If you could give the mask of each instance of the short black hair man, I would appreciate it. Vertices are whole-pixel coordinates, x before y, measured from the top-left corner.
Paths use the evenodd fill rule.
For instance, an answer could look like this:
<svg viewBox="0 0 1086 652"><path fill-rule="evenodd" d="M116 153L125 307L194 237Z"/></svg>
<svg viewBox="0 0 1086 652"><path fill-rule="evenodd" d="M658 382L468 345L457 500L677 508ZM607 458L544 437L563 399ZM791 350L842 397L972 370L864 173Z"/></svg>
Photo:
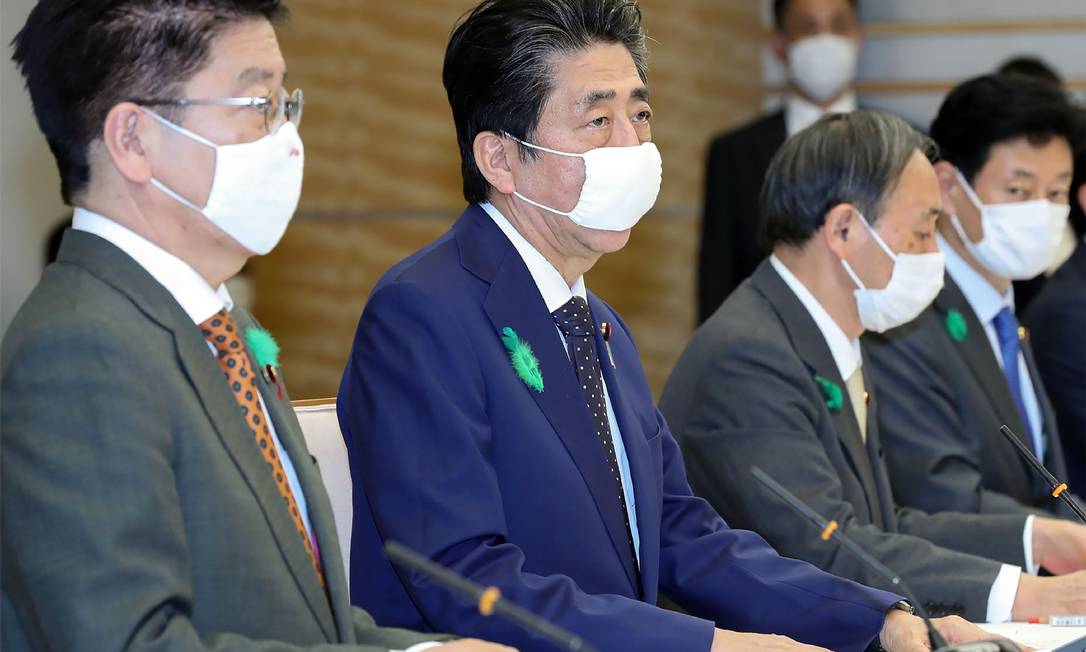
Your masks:
<svg viewBox="0 0 1086 652"><path fill-rule="evenodd" d="M882 400L880 419L891 480L900 503L933 512L954 511L972 513L1069 514L998 430L1007 424L1058 477L1067 473L1057 422L1034 361L1026 330L1018 325L1012 280L1035 277L1050 264L1068 222L1074 112L1063 91L1050 85L1020 76L986 75L962 83L946 97L930 129L943 158L934 165L942 188L945 213L939 220L937 238L947 258L945 286L929 310L913 323L867 340ZM1043 559L1047 543L1042 541L1033 554ZM1045 565L1052 572L1062 572L1075 567Z"/></svg>

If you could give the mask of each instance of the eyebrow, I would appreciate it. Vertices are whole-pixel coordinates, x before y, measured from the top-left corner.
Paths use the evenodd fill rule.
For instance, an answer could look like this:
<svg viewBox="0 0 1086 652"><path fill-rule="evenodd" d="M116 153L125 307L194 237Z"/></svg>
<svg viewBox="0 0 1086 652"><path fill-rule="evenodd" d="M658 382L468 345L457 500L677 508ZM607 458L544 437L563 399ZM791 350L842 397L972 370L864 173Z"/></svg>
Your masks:
<svg viewBox="0 0 1086 652"><path fill-rule="evenodd" d="M579 109L586 110L601 101L616 99L617 93L614 89L606 90L591 91L577 101L575 106ZM648 102L650 97L647 87L641 86L631 91L630 96L632 98Z"/></svg>
<svg viewBox="0 0 1086 652"><path fill-rule="evenodd" d="M1012 177L1021 178L1029 178L1031 179L1036 178L1036 175L1029 171L1020 168L1012 169Z"/></svg>
<svg viewBox="0 0 1086 652"><path fill-rule="evenodd" d="M251 66L239 74L236 81L236 88L240 91L258 82L270 80L276 76L274 72L268 69L257 66ZM286 82L287 74L284 70L283 81Z"/></svg>

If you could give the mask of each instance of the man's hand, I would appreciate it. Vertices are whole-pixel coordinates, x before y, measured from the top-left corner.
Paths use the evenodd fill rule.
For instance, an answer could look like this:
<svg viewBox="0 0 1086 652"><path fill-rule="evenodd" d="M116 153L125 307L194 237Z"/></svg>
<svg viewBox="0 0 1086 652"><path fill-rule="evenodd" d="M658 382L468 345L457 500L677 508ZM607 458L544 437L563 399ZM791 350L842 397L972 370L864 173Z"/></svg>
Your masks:
<svg viewBox="0 0 1086 652"><path fill-rule="evenodd" d="M888 615L880 636L882 647L889 652L930 652L931 648L929 632L922 619L900 610L892 610ZM957 616L932 619L932 624L949 645L954 645L984 640L993 640L1000 638Z"/></svg>
<svg viewBox="0 0 1086 652"><path fill-rule="evenodd" d="M1034 518L1032 540L1034 561L1054 575L1063 575L1086 569L1086 525L1049 518Z"/></svg>
<svg viewBox="0 0 1086 652"><path fill-rule="evenodd" d="M921 619L902 610L892 608L887 614L884 624L879 636L880 643L883 649L889 652L929 652L931 648L927 628Z"/></svg>
<svg viewBox="0 0 1086 652"><path fill-rule="evenodd" d="M1012 609L1012 619L1016 621L1026 621L1033 616L1043 618L1053 615L1072 615L1086 613L1086 570L1057 577L1036 577L1023 573L1020 579L1018 589Z"/></svg>
<svg viewBox="0 0 1086 652"><path fill-rule="evenodd" d="M783 636L742 633L728 630L716 629L710 652L778 651L783 652L830 652L822 648L798 643L789 638Z"/></svg>
<svg viewBox="0 0 1086 652"><path fill-rule="evenodd" d="M434 648L435 652L518 652L515 648L474 639L464 639L448 643Z"/></svg>
<svg viewBox="0 0 1086 652"><path fill-rule="evenodd" d="M977 641L1002 639L1002 638L984 630L970 622L956 616L932 619L932 624L947 642L950 646ZM1016 642L1017 647L1024 652L1033 650Z"/></svg>

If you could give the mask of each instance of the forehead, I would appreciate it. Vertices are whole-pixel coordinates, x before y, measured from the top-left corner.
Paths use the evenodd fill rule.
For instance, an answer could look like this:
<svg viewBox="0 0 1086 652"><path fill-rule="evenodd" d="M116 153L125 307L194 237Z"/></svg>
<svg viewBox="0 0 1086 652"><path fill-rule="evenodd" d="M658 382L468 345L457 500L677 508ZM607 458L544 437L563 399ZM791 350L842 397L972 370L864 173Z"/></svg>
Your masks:
<svg viewBox="0 0 1086 652"><path fill-rule="evenodd" d="M918 213L923 217L930 208L939 208L941 204L940 186L933 166L924 154L915 149L885 203L889 213L896 207L908 212L904 217L910 219Z"/></svg>
<svg viewBox="0 0 1086 652"><path fill-rule="evenodd" d="M1061 175L1070 171L1072 167L1072 154L1070 145L1063 137L1053 137L1042 143L1031 142L1025 136L992 145L982 172L994 172L1001 175L1011 176L1023 173L1039 176Z"/></svg>
<svg viewBox="0 0 1086 652"><path fill-rule="evenodd" d="M270 82L284 78L286 67L273 26L267 20L260 18L240 21L226 28L212 41L207 63L191 80L190 86L211 86L222 87L248 86L263 81Z"/></svg>
<svg viewBox="0 0 1086 652"><path fill-rule="evenodd" d="M563 100L578 99L587 93L599 90L616 90L624 100L631 90L643 85L632 56L625 46L618 44L609 44L599 43L585 49L554 55L550 61L555 81L550 100Z"/></svg>

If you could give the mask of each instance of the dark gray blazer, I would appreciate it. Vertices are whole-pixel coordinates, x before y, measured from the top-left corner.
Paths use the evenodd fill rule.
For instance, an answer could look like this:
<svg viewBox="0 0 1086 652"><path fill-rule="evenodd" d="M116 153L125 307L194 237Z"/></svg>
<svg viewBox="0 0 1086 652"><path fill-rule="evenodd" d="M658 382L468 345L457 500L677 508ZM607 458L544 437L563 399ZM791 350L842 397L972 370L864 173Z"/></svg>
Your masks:
<svg viewBox="0 0 1086 652"><path fill-rule="evenodd" d="M660 407L681 445L694 492L708 499L732 526L758 531L783 555L801 558L835 574L877 587L887 587L887 583L833 543L824 543L815 528L755 482L749 472L757 465L829 519L839 520L842 531L903 577L932 612L939 614L957 613L977 622L985 620L989 594L1002 562L1022 565L1024 515L987 516L927 513L895 506L886 473L877 419L879 404L872 398L868 405L867 445L862 440L844 382L825 340L809 313L767 260L695 334L666 385ZM843 401L838 410L829 409L816 374L840 387Z"/></svg>
<svg viewBox="0 0 1086 652"><path fill-rule="evenodd" d="M886 451L891 484L899 504L931 511L1030 514L1044 509L1066 516L1062 502L1053 500L1029 466L998 430L1005 423L1024 439L1028 437L984 328L954 281L947 274L944 287L933 304L917 320L881 335L864 335L865 348L872 361L872 381L881 398L879 426ZM1045 463L1057 477L1066 478L1066 467L1056 421L1028 341L1021 346L1042 411L1046 449ZM947 320L959 320L965 324L964 336L953 337Z"/></svg>
<svg viewBox="0 0 1086 652"><path fill-rule="evenodd" d="M263 383L260 389L277 432L296 469L326 570L328 594L322 589L267 466L202 335L171 295L120 249L92 234L68 231L58 256L13 322L3 342L0 459L2 498L2 648L7 652L54 650L67 652L117 650L386 651L435 638L399 630L377 628L367 614L350 606L331 508L314 459L308 453L289 401ZM249 316L238 310L233 314L241 330L253 324Z"/></svg>

